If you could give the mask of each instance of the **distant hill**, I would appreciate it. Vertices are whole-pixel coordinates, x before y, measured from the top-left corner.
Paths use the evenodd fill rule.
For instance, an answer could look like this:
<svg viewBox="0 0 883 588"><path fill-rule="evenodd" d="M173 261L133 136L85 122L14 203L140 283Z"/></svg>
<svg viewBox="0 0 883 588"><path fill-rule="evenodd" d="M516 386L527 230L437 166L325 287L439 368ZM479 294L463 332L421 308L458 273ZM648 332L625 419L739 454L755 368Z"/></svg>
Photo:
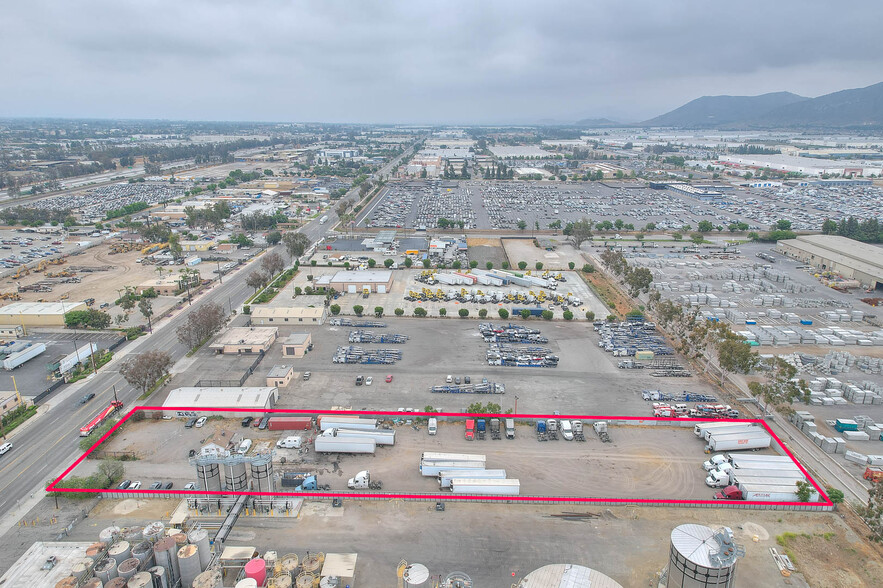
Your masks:
<svg viewBox="0 0 883 588"><path fill-rule="evenodd" d="M840 91L792 104L776 108L747 121L751 126L774 127L883 127L883 82L866 87Z"/></svg>
<svg viewBox="0 0 883 588"><path fill-rule="evenodd" d="M616 127L625 126L621 123L605 118L588 118L576 121L575 126L590 128Z"/></svg>
<svg viewBox="0 0 883 588"><path fill-rule="evenodd" d="M740 122L753 120L771 111L787 107L794 104L804 102L810 99L788 92L779 92L753 96L705 96L694 100L670 112L641 123L641 126L659 127L663 126L682 127L718 127Z"/></svg>

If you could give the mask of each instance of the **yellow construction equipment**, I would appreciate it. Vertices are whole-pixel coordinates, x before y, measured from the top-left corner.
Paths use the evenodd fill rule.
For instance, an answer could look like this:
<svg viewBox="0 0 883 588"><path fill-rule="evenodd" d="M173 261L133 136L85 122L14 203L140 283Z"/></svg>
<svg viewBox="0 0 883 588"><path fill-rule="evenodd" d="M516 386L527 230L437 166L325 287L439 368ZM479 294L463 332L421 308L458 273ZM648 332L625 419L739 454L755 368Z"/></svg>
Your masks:
<svg viewBox="0 0 883 588"><path fill-rule="evenodd" d="M41 260L37 265L35 269L36 272L41 272L45 270L48 266L49 265L47 261L48 260Z"/></svg>
<svg viewBox="0 0 883 588"><path fill-rule="evenodd" d="M16 292L0 292L0 299L5 300L21 300L21 296Z"/></svg>
<svg viewBox="0 0 883 588"><path fill-rule="evenodd" d="M30 274L30 271L27 266L21 265L20 267L19 265L17 272L13 275L13 279L17 279Z"/></svg>
<svg viewBox="0 0 883 588"><path fill-rule="evenodd" d="M60 298L62 300L66 300L70 297L68 293L64 293L66 294L62 294Z"/></svg>
<svg viewBox="0 0 883 588"><path fill-rule="evenodd" d="M65 269L58 272L47 272L46 277L50 278L54 278L71 277L76 275L76 273L68 269Z"/></svg>
<svg viewBox="0 0 883 588"><path fill-rule="evenodd" d="M554 276L555 280L560 281L564 281L564 279L563 275L559 272Z"/></svg>

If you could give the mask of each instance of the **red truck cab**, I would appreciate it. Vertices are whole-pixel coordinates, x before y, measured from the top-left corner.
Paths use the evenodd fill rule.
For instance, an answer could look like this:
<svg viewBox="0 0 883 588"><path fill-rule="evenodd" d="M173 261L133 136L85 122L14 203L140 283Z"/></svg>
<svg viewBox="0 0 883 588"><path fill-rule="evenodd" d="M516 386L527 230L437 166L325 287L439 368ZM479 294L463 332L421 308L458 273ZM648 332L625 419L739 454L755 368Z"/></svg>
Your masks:
<svg viewBox="0 0 883 588"><path fill-rule="evenodd" d="M736 486L732 485L724 488L719 492L714 495L714 498L720 500L739 500L743 499L742 491Z"/></svg>
<svg viewBox="0 0 883 588"><path fill-rule="evenodd" d="M470 441L474 439L474 435L475 421L474 419L466 419L465 439Z"/></svg>

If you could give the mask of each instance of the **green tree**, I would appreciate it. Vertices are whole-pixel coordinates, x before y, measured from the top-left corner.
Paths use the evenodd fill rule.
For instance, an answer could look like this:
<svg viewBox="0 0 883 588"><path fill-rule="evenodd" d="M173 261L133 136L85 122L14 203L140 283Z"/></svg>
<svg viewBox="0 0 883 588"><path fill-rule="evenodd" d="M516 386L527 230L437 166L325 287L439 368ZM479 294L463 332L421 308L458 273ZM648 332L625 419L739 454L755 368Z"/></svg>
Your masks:
<svg viewBox="0 0 883 588"><path fill-rule="evenodd" d="M394 310L394 314L399 317L404 315L405 310L401 308L397 308Z"/></svg>
<svg viewBox="0 0 883 588"><path fill-rule="evenodd" d="M418 317L423 317L427 316L427 310L421 307L416 307L414 310L414 315Z"/></svg>
<svg viewBox="0 0 883 588"><path fill-rule="evenodd" d="M383 316L384 309L380 306L376 306L374 310L375 317L379 318Z"/></svg>
<svg viewBox="0 0 883 588"><path fill-rule="evenodd" d="M367 263L370 268L374 268L375 267L377 262L376 261L376 260L372 258L370 259L369 259Z"/></svg>
<svg viewBox="0 0 883 588"><path fill-rule="evenodd" d="M568 321L572 320L574 316L573 312L569 310L563 312L563 318Z"/></svg>
<svg viewBox="0 0 883 588"><path fill-rule="evenodd" d="M424 258L422 261L422 266L423 264L424 269L429 269L431 264L430 260L428 258Z"/></svg>
<svg viewBox="0 0 883 588"><path fill-rule="evenodd" d="M504 320L509 318L509 313L507 309L503 308L499 308L498 310L498 314L500 318Z"/></svg>
<svg viewBox="0 0 883 588"><path fill-rule="evenodd" d="M440 314L438 315L442 317L446 316L447 312L448 311L444 308L440 308L438 312Z"/></svg>
<svg viewBox="0 0 883 588"><path fill-rule="evenodd" d="M150 332L152 333L152 325L151 318L154 314L150 300L142 298L139 302L138 306L141 313L148 321L148 327Z"/></svg>
<svg viewBox="0 0 883 588"><path fill-rule="evenodd" d="M542 262L536 262L535 267L536 270L539 271L543 269L544 265Z"/></svg>
<svg viewBox="0 0 883 588"><path fill-rule="evenodd" d="M704 240L704 237L702 233L697 232L690 234L691 240L692 242L697 245L702 244Z"/></svg>
<svg viewBox="0 0 883 588"><path fill-rule="evenodd" d="M672 235L673 239L676 241L681 241L683 238L683 234L679 232L674 232Z"/></svg>
<svg viewBox="0 0 883 588"><path fill-rule="evenodd" d="M465 308L459 308L458 313L461 318L465 318L469 316L469 310Z"/></svg>
<svg viewBox="0 0 883 588"><path fill-rule="evenodd" d="M552 320L552 319L554 315L553 311L549 310L543 310L541 315L543 319L548 320Z"/></svg>
<svg viewBox="0 0 883 588"><path fill-rule="evenodd" d="M829 235L836 234L838 227L836 221L830 219L826 219L823 223L821 229L822 234Z"/></svg>
<svg viewBox="0 0 883 588"><path fill-rule="evenodd" d="M517 226L519 230L524 231L526 228L527 224L525 220L520 220L517 222Z"/></svg>
<svg viewBox="0 0 883 588"><path fill-rule="evenodd" d="M493 269L494 265L493 262L489 261L487 262L486 262L485 266L488 271Z"/></svg>
<svg viewBox="0 0 883 588"><path fill-rule="evenodd" d="M487 317L488 312L487 309L483 308L479 310L479 317L483 319Z"/></svg>
<svg viewBox="0 0 883 588"><path fill-rule="evenodd" d="M358 316L362 316L363 310L364 312L364 307L361 305L354 305L353 308L354 313Z"/></svg>
<svg viewBox="0 0 883 588"><path fill-rule="evenodd" d="M527 262L523 261L519 261L518 264L519 271L520 270L525 270L527 266Z"/></svg>
<svg viewBox="0 0 883 588"><path fill-rule="evenodd" d="M461 269L462 265L460 261L458 260L457 260L452 263L452 269L458 270Z"/></svg>
<svg viewBox="0 0 883 588"><path fill-rule="evenodd" d="M332 314L332 315L336 316L340 313L341 309L341 307L337 304L332 304L329 308L329 309Z"/></svg>
<svg viewBox="0 0 883 588"><path fill-rule="evenodd" d="M470 260L469 265L470 268L475 269L478 265L478 261L474 260Z"/></svg>
<svg viewBox="0 0 883 588"><path fill-rule="evenodd" d="M595 270L594 266L590 264L586 263L583 267L582 269L583 273L593 273Z"/></svg>
<svg viewBox="0 0 883 588"><path fill-rule="evenodd" d="M388 269L395 263L393 259L389 259L389 258L384 260L384 266Z"/></svg>
<svg viewBox="0 0 883 588"><path fill-rule="evenodd" d="M529 319L531 315L530 316L530 311L527 309L522 309L520 313L521 318L524 319Z"/></svg>
<svg viewBox="0 0 883 588"><path fill-rule="evenodd" d="M810 502L812 496L815 491L813 487L808 481L798 480L796 483L797 488L796 493L799 502Z"/></svg>
<svg viewBox="0 0 883 588"><path fill-rule="evenodd" d="M575 262L571 261L572 262L568 262L568 267L570 270L574 270L575 266Z"/></svg>
<svg viewBox="0 0 883 588"><path fill-rule="evenodd" d="M713 230L713 223L707 220L703 220L698 222L697 228L700 233L705 233L709 232Z"/></svg>
<svg viewBox="0 0 883 588"><path fill-rule="evenodd" d="M503 261L501 267L503 268L501 269L508 270L510 267L510 265L508 261Z"/></svg>
<svg viewBox="0 0 883 588"><path fill-rule="evenodd" d="M406 268L410 268L411 267L413 263L411 258L410 257L406 257L404 260L404 264Z"/></svg>
<svg viewBox="0 0 883 588"><path fill-rule="evenodd" d="M585 314L586 319L589 321L594 321L595 319L595 313L592 311L587 311Z"/></svg>
<svg viewBox="0 0 883 588"><path fill-rule="evenodd" d="M783 231L789 231L792 229L792 225L791 221L787 220L778 220L772 229Z"/></svg>
<svg viewBox="0 0 883 588"><path fill-rule="evenodd" d="M274 246L281 242L282 236L279 231L272 231L267 235L266 240L269 245Z"/></svg>

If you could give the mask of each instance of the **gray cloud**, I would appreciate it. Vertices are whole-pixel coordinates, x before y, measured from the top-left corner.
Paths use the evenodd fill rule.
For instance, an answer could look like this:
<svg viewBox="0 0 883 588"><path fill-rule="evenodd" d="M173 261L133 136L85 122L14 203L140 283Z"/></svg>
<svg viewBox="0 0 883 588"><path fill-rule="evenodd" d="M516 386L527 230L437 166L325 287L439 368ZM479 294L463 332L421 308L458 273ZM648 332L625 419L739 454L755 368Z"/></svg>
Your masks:
<svg viewBox="0 0 883 588"><path fill-rule="evenodd" d="M539 2L454 0L434 3L399 0L301 2L286 0L145 0L133 3L106 0L34 1L4 5L3 35L0 39L0 115L383 122L497 122L605 116L634 121L661 113L703 94L755 94L784 89L811 96L882 81L883 39L875 28L876 1L858 1L842 12L821 0L748 0L738 3L686 0L614 2Z"/></svg>

